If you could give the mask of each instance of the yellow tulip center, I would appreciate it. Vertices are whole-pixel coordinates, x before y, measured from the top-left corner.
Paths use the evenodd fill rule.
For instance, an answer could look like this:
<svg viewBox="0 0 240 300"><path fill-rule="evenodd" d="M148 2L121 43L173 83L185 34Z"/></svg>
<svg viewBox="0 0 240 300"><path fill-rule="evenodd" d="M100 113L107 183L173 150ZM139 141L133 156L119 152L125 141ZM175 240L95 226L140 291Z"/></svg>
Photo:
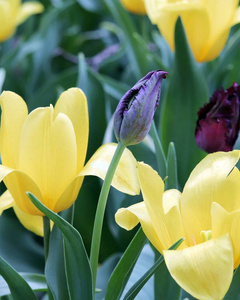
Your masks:
<svg viewBox="0 0 240 300"><path fill-rule="evenodd" d="M208 230L206 231L201 231L200 233L201 239L202 237L203 242L210 240L212 236L212 230Z"/></svg>

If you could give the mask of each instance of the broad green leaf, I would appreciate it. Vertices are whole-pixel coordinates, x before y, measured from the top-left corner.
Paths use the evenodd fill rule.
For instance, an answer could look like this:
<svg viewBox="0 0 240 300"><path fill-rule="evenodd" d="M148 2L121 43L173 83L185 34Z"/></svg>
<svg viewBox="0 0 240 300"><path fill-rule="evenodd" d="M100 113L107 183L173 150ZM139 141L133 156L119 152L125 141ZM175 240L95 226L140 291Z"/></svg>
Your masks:
<svg viewBox="0 0 240 300"><path fill-rule="evenodd" d="M123 291L130 276L134 266L139 256L146 241L146 237L143 232L141 228L138 231L132 241L124 253L121 259L114 270L109 281L106 294L105 300L118 299L120 299L120 297Z"/></svg>
<svg viewBox="0 0 240 300"><path fill-rule="evenodd" d="M134 300L137 295L146 283L151 277L155 272L159 266L163 263L164 259L165 258L161 255L151 268L134 284L126 294L124 297L124 300ZM173 250L178 248L183 241L185 239L181 238L183 239L180 239L173 245L169 248L169 250Z"/></svg>
<svg viewBox="0 0 240 300"><path fill-rule="evenodd" d="M226 300L232 300L232 299L236 300L240 300L240 284L239 286L240 280L240 268L238 267L235 271L234 273L232 282L229 289L227 293L223 299Z"/></svg>
<svg viewBox="0 0 240 300"><path fill-rule="evenodd" d="M28 284L18 272L14 269L1 257L0 258L0 274L4 279L7 283L10 290L12 296L14 300L21 300L25 299L32 300L36 300L37 298L35 294Z"/></svg>
<svg viewBox="0 0 240 300"><path fill-rule="evenodd" d="M47 285L46 280L44 275L39 274L23 273L19 273L22 277L28 284L33 291L37 292L46 292L47 290ZM11 292L6 282L3 278L4 277L0 277L0 297L2 296L9 295Z"/></svg>
<svg viewBox="0 0 240 300"><path fill-rule="evenodd" d="M96 289L100 291L95 295L95 300L100 300L105 299L106 290L109 279L112 273L118 262L121 257L121 254L119 253L115 253L107 259L99 266L97 274Z"/></svg>
<svg viewBox="0 0 240 300"><path fill-rule="evenodd" d="M167 182L167 189L178 189L178 184L177 165L177 161L176 152L175 148L174 143L171 142L169 145L167 157L167 177L168 175Z"/></svg>
<svg viewBox="0 0 240 300"><path fill-rule="evenodd" d="M175 30L175 54L174 67L169 73L168 79L169 83L167 91L163 100L163 104L161 112L161 134L163 146L166 152L169 142L174 142L176 149L179 174L179 181L182 187L195 165L203 158L204 153L197 146L195 140L195 130L197 118L197 112L204 103L208 101L208 94L206 81L201 70L197 64L190 50L185 34L181 19L178 19Z"/></svg>
<svg viewBox="0 0 240 300"><path fill-rule="evenodd" d="M45 206L31 193L27 192L28 196L35 206L45 214L48 218L52 220L57 227L62 231L64 242L64 246L65 264L68 287L71 300L77 300L82 299L91 300L93 299L92 288L92 276L89 262L85 248L81 237L78 231L71 225L61 217L55 213L50 210Z"/></svg>
<svg viewBox="0 0 240 300"><path fill-rule="evenodd" d="M78 3L85 9L89 11L97 12L98 11L101 9L101 1L95 0L90 0L92 1L86 0L77 0Z"/></svg>

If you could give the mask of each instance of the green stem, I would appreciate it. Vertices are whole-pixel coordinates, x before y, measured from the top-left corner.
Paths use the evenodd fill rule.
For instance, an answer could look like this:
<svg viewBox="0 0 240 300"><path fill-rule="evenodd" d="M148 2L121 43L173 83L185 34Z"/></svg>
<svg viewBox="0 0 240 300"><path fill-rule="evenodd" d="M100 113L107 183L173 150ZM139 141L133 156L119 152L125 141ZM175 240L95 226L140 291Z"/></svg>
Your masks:
<svg viewBox="0 0 240 300"><path fill-rule="evenodd" d="M99 254L101 237L103 221L105 210L106 205L109 192L112 180L119 161L123 152L125 148L123 144L119 142L119 143L113 157L107 172L101 191L98 202L94 224L92 239L90 255L90 263L92 271L93 279L93 290L95 295L95 290L97 271Z"/></svg>
<svg viewBox="0 0 240 300"><path fill-rule="evenodd" d="M153 139L155 148L156 156L158 167L158 171L160 176L164 179L167 174L167 163L165 155L160 140L154 121L153 120L151 128L150 133Z"/></svg>
<svg viewBox="0 0 240 300"><path fill-rule="evenodd" d="M45 263L47 260L49 250L49 246L50 232L50 221L48 217L44 216L43 218L44 234L44 247L45 259Z"/></svg>

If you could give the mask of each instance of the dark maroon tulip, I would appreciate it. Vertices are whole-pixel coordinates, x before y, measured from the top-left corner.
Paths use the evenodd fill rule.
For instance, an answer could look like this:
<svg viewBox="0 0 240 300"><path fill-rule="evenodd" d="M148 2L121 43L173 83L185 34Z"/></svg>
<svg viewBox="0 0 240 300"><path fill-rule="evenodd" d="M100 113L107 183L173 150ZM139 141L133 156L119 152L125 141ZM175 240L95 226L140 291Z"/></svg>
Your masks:
<svg viewBox="0 0 240 300"><path fill-rule="evenodd" d="M159 104L160 98L161 89L161 85L162 79L166 77L167 72L161 70L149 72L145 77L140 80L123 96L118 105L115 112L114 117L114 130L117 140L121 142L125 145L133 145L138 143L142 141L146 136L150 130L155 111Z"/></svg>
<svg viewBox="0 0 240 300"><path fill-rule="evenodd" d="M209 153L220 151L231 151L236 141L240 127L240 120L239 116L240 112L240 86L236 83L234 83L233 86L226 90L222 89L216 91L210 99L209 103L207 103L199 110L198 115L197 128L196 126L195 136L198 147Z"/></svg>

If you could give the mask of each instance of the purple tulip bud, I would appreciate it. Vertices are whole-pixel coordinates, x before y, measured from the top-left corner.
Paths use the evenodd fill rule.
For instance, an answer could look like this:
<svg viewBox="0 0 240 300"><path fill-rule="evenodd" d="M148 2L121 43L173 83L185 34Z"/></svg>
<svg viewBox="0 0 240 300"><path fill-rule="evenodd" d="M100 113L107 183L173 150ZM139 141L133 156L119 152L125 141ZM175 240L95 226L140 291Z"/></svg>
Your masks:
<svg viewBox="0 0 240 300"><path fill-rule="evenodd" d="M162 79L166 77L167 72L161 70L150 72L144 77L140 80L123 96L118 105L115 112L114 119L114 130L117 140L121 142L125 145L132 145L136 144L140 142L145 138L149 131L151 126L155 111L158 106L160 101L161 83Z"/></svg>
<svg viewBox="0 0 240 300"><path fill-rule="evenodd" d="M209 153L219 151L231 151L236 141L240 127L240 120L239 116L240 112L240 86L236 83L234 83L233 86L226 90L222 89L216 91L210 99L209 103L206 104L199 110L198 115L199 116L195 133L196 142L198 147Z"/></svg>

